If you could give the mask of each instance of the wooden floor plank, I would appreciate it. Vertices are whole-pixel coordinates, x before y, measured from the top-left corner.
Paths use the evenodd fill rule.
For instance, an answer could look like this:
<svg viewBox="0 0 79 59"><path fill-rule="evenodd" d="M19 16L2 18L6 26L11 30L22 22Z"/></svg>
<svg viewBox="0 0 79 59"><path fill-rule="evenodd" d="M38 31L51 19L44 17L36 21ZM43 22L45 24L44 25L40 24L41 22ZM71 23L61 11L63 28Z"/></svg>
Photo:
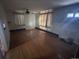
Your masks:
<svg viewBox="0 0 79 59"><path fill-rule="evenodd" d="M46 33L46 32L34 29L35 30L27 30L15 31L11 32L11 47L10 52L9 50L6 56L6 59L71 59L71 58L73 55L73 51L72 47L65 43L60 41L59 38L56 38L52 36L49 35L51 34Z"/></svg>

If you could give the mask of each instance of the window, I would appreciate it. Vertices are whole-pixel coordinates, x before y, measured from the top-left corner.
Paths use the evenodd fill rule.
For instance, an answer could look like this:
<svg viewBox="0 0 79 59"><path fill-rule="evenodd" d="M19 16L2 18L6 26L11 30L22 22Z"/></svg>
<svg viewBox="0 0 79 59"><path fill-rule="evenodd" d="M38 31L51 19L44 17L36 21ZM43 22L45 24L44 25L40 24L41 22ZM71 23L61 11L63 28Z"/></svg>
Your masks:
<svg viewBox="0 0 79 59"><path fill-rule="evenodd" d="M52 18L52 13L48 13L47 25L47 27L50 27Z"/></svg>
<svg viewBox="0 0 79 59"><path fill-rule="evenodd" d="M48 12L45 13L41 12L43 13L39 15L39 26L46 27L50 27L51 22L52 18L52 13L46 13Z"/></svg>
<svg viewBox="0 0 79 59"><path fill-rule="evenodd" d="M75 15L72 13L68 13L67 16L67 18L71 18Z"/></svg>
<svg viewBox="0 0 79 59"><path fill-rule="evenodd" d="M79 13L77 13L76 12L75 17L79 17Z"/></svg>
<svg viewBox="0 0 79 59"><path fill-rule="evenodd" d="M39 24L40 26L44 26L45 27L46 26L46 22L47 14L43 14L39 16Z"/></svg>
<svg viewBox="0 0 79 59"><path fill-rule="evenodd" d="M18 25L24 25L24 15L15 15L15 24Z"/></svg>

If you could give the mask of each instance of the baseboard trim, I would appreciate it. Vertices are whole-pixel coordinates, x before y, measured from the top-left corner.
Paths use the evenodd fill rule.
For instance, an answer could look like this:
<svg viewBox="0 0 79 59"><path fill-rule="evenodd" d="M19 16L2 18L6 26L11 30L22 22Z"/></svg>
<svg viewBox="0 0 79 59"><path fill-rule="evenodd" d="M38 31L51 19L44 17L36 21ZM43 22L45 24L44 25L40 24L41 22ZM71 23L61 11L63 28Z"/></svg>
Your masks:
<svg viewBox="0 0 79 59"><path fill-rule="evenodd" d="M25 30L25 28L21 28L23 29L19 29L9 30L12 31L16 31Z"/></svg>
<svg viewBox="0 0 79 59"><path fill-rule="evenodd" d="M59 35L55 33L50 32L46 30L36 27L35 29L41 30L51 34L55 36L55 37L59 37Z"/></svg>

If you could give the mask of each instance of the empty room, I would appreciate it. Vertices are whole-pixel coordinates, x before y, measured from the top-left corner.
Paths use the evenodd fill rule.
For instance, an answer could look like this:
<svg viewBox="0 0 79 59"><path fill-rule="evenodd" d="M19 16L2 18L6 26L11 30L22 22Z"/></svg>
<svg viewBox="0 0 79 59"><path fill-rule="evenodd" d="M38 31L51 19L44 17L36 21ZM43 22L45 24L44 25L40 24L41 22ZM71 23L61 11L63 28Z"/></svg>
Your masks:
<svg viewBox="0 0 79 59"><path fill-rule="evenodd" d="M79 59L79 0L0 0L0 59Z"/></svg>

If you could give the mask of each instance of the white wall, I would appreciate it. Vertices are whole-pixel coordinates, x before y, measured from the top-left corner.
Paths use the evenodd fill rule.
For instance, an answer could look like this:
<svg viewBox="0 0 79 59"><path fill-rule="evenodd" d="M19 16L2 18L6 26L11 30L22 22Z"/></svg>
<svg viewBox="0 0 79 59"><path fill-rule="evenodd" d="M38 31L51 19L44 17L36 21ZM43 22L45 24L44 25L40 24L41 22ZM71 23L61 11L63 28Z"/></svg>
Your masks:
<svg viewBox="0 0 79 59"><path fill-rule="evenodd" d="M26 14L25 17L25 24L26 28L25 26L26 29L31 29L35 28L35 14L33 14L29 13L31 14Z"/></svg>
<svg viewBox="0 0 79 59"><path fill-rule="evenodd" d="M15 19L14 14L10 13L8 13L8 17L7 15L8 19L9 22L11 22L7 25L9 25L10 30L23 29L21 28L31 29L35 28L35 14L29 13L31 14L24 14L24 18L25 24L24 22L25 25L20 26L22 25L16 25L15 23Z"/></svg>
<svg viewBox="0 0 79 59"><path fill-rule="evenodd" d="M9 47L10 35L7 23L6 19L6 15L4 10L1 4L0 7L0 38L2 45L2 49L8 50ZM5 24L6 28L4 31L3 24Z"/></svg>
<svg viewBox="0 0 79 59"><path fill-rule="evenodd" d="M7 19L9 23L8 24L10 30L13 30L25 28L25 26L24 25L20 26L22 25L16 25L15 20L15 14L14 14L10 12L7 13L7 18L9 19Z"/></svg>

